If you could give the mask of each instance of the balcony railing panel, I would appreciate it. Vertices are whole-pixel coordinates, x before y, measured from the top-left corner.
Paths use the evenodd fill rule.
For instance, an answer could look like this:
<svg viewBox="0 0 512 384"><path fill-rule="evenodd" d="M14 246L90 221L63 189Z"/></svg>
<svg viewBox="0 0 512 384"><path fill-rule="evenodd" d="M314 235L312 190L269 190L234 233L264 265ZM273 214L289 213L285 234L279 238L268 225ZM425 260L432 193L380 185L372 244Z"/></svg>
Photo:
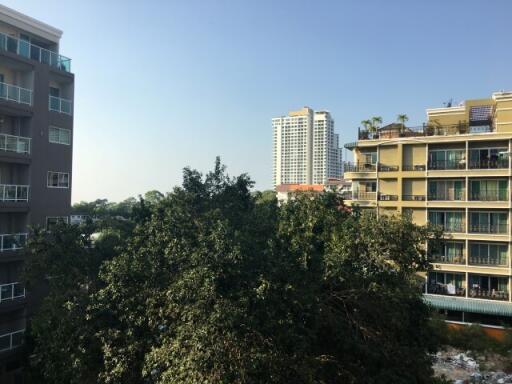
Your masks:
<svg viewBox="0 0 512 384"><path fill-rule="evenodd" d="M30 43L30 42L0 33L0 50L7 51L21 56L30 59L34 60L66 72L71 72L71 59L49 50Z"/></svg>
<svg viewBox="0 0 512 384"><path fill-rule="evenodd" d="M507 191L496 191L492 192L472 192L470 195L470 200L473 201L507 201L508 193Z"/></svg>
<svg viewBox="0 0 512 384"><path fill-rule="evenodd" d="M402 198L402 200L407 201L424 201L426 200L426 196L424 195L403 195Z"/></svg>
<svg viewBox="0 0 512 384"><path fill-rule="evenodd" d="M13 282L15 283L3 284L0 285L0 303L13 300L19 298L25 297L25 289L22 283L18 282Z"/></svg>
<svg viewBox="0 0 512 384"><path fill-rule="evenodd" d="M20 346L23 344L25 330L23 329L17 331L1 335L0 336L0 352L11 350Z"/></svg>
<svg viewBox="0 0 512 384"><path fill-rule="evenodd" d="M345 163L344 167L344 171L347 172L376 172L376 164L360 162L356 162L358 163Z"/></svg>
<svg viewBox="0 0 512 384"><path fill-rule="evenodd" d="M439 255L432 254L429 258L431 262L437 263L458 264L465 264L465 259L463 255Z"/></svg>
<svg viewBox="0 0 512 384"><path fill-rule="evenodd" d="M464 200L465 192L466 191L462 190L455 193L440 193L432 194L428 195L428 200L433 201L462 201Z"/></svg>
<svg viewBox="0 0 512 384"><path fill-rule="evenodd" d="M382 201L397 201L398 199L398 195L382 194L383 193L379 194L379 200Z"/></svg>
<svg viewBox="0 0 512 384"><path fill-rule="evenodd" d="M71 100L53 96L49 96L49 110L51 111L55 111L61 113L70 115L72 114L72 110L71 106L72 104Z"/></svg>
<svg viewBox="0 0 512 384"><path fill-rule="evenodd" d="M428 169L431 170L462 170L466 168L466 164L465 160L461 159L462 160L439 160L429 161L428 165Z"/></svg>
<svg viewBox="0 0 512 384"><path fill-rule="evenodd" d="M486 256L470 256L469 259L469 264L472 265L494 266L507 266L508 263L506 258L502 258Z"/></svg>
<svg viewBox="0 0 512 384"><path fill-rule="evenodd" d="M482 299L495 300L508 301L509 299L509 293L505 291L502 291L493 289L489 290L472 288L470 290L469 288L468 296L471 298L478 298Z"/></svg>
<svg viewBox="0 0 512 384"><path fill-rule="evenodd" d="M0 252L15 251L23 248L26 242L28 234L26 233L18 233L14 234L0 234Z"/></svg>
<svg viewBox="0 0 512 384"><path fill-rule="evenodd" d="M353 192L352 195L353 200L376 200L377 194L376 192Z"/></svg>
<svg viewBox="0 0 512 384"><path fill-rule="evenodd" d="M5 202L24 202L28 201L29 189L29 185L10 185L0 184L0 201Z"/></svg>
<svg viewBox="0 0 512 384"><path fill-rule="evenodd" d="M431 294L438 294L442 295L459 296L464 297L465 295L465 288L448 287L448 284L432 283L432 284L428 284L427 288L427 292Z"/></svg>
<svg viewBox="0 0 512 384"><path fill-rule="evenodd" d="M379 163L378 166L379 171L382 172L394 172L399 171L399 166L395 165L388 165Z"/></svg>
<svg viewBox="0 0 512 384"><path fill-rule="evenodd" d="M424 171L426 170L426 166L424 165L404 165L403 167L403 171Z"/></svg>
<svg viewBox="0 0 512 384"><path fill-rule="evenodd" d="M498 234L507 234L508 232L508 224L470 224L469 227L469 231L473 233L477 233Z"/></svg>
<svg viewBox="0 0 512 384"><path fill-rule="evenodd" d="M31 147L31 139L29 138L23 137L4 134L0 134L0 150L9 152L13 152L25 154L29 154Z"/></svg>
<svg viewBox="0 0 512 384"><path fill-rule="evenodd" d="M504 158L499 158L501 159L497 159L475 160L470 160L469 164L469 168L472 169L507 169L509 166L509 160Z"/></svg>
<svg viewBox="0 0 512 384"><path fill-rule="evenodd" d="M13 101L21 104L32 105L32 90L24 88L14 85L0 82L0 98L9 101Z"/></svg>

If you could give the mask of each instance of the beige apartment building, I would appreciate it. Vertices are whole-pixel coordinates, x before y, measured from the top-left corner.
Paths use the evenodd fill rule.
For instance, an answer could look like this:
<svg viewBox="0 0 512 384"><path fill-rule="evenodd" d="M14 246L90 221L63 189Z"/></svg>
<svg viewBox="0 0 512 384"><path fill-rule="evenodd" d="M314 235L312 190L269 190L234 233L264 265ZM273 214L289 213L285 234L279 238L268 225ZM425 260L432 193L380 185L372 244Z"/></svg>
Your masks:
<svg viewBox="0 0 512 384"><path fill-rule="evenodd" d="M346 203L374 210L379 214L410 214L417 224L433 223L442 226L446 234L441 249L428 251L434 269L425 274L425 299L447 315L449 321L474 322L497 326L512 323L511 217L512 145L512 92L497 92L487 99L468 100L457 106L427 109L427 122L419 127L408 127L403 124L394 123L372 131L359 130L358 141L345 145L354 153L354 162L345 164L345 178L352 181L352 192Z"/></svg>

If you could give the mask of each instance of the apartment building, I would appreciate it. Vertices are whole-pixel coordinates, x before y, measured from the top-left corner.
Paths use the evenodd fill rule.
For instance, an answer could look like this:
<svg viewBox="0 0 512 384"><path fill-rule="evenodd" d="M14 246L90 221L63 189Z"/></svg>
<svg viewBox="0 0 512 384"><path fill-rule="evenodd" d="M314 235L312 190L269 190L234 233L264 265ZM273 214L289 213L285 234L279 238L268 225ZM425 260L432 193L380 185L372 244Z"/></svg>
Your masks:
<svg viewBox="0 0 512 384"><path fill-rule="evenodd" d="M0 5L0 383L19 382L20 353L32 301L37 294L25 291L20 275L23 261L22 249L29 234L30 225L50 226L59 221L67 221L70 214L72 151L74 75L70 72L70 59L59 54L59 42L62 32L37 20Z"/></svg>
<svg viewBox="0 0 512 384"><path fill-rule="evenodd" d="M288 116L283 116L272 119L273 133L273 180L274 186L285 184L326 184L328 179L338 179L342 177L342 152L339 146L339 135L334 133L334 121L328 111L314 111L307 106L300 110L289 112Z"/></svg>
<svg viewBox="0 0 512 384"><path fill-rule="evenodd" d="M409 214L417 224L433 223L442 226L446 234L440 249L427 248L433 269L425 274L424 294L426 300L446 314L449 320L463 322L477 322L490 325L512 324L511 266L512 106L512 92L495 92L489 99L468 100L456 106L427 109L427 122L419 127L410 127L400 124L390 124L372 132L359 130L358 141L345 146L353 151L355 162L345 165L345 178L353 181L351 196L347 196L349 204L375 210L379 214Z"/></svg>

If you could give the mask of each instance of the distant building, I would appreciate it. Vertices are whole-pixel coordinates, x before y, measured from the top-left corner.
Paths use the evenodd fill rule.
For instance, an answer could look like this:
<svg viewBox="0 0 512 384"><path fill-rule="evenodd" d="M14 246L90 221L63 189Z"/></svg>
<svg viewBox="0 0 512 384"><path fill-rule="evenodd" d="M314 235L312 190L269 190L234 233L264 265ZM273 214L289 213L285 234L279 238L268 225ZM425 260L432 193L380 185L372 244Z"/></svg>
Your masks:
<svg viewBox="0 0 512 384"><path fill-rule="evenodd" d="M342 195L350 192L351 188L351 182L340 179L329 179L326 184L283 184L276 186L276 196L279 202L285 202L294 197L298 193L306 192L313 193L321 193L329 191L332 192L336 192Z"/></svg>
<svg viewBox="0 0 512 384"><path fill-rule="evenodd" d="M334 121L328 111L314 111L307 106L300 110L289 112L288 116L277 117L272 119L273 133L273 186L284 184L326 184L329 178L339 179L343 176L342 161L342 152L339 146L339 135L334 133Z"/></svg>

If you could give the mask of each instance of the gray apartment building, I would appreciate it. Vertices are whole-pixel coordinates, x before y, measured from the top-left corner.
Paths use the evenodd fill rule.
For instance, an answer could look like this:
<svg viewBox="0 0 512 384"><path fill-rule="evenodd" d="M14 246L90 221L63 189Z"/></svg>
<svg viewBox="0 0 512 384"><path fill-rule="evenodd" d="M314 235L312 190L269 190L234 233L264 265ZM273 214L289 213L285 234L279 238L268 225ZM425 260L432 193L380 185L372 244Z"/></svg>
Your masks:
<svg viewBox="0 0 512 384"><path fill-rule="evenodd" d="M49 226L58 221L68 221L70 213L71 191L74 76L71 72L70 59L59 54L59 43L62 31L6 7L0 5L0 383L21 383L20 358L24 337L31 306L31 294L25 290L20 277L23 261L22 249L29 235L29 226Z"/></svg>

